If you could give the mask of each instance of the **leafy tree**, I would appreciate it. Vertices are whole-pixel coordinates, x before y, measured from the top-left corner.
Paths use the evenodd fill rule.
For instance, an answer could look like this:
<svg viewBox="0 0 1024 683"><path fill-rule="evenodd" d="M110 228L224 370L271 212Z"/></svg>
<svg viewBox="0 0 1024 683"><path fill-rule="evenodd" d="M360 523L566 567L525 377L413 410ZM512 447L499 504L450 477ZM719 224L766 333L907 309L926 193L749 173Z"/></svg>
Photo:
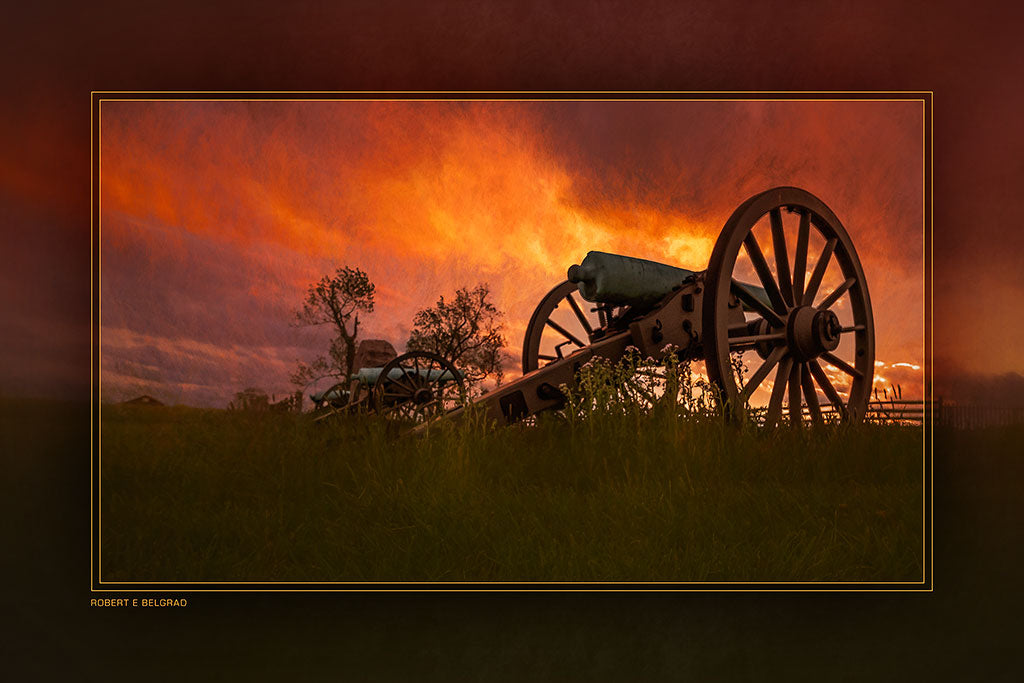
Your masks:
<svg viewBox="0 0 1024 683"><path fill-rule="evenodd" d="M375 286L370 281L366 273L357 268L342 267L337 269L334 275L325 277L309 286L302 309L295 314L298 325L329 325L334 333L326 356L322 355L310 364L300 362L291 380L296 386L305 386L317 379L330 376L345 377L351 375L354 363L361 313L372 313L374 306Z"/></svg>
<svg viewBox="0 0 1024 683"><path fill-rule="evenodd" d="M407 345L408 351L419 350L433 352L452 362L463 374L467 382L472 386L491 374L500 383L502 376L501 363L503 359L502 351L506 342L501 333L503 315L489 300L490 291L488 284L480 284L472 290L462 288L457 290L453 301L446 301L442 295L435 306L418 311L414 316L413 327Z"/></svg>

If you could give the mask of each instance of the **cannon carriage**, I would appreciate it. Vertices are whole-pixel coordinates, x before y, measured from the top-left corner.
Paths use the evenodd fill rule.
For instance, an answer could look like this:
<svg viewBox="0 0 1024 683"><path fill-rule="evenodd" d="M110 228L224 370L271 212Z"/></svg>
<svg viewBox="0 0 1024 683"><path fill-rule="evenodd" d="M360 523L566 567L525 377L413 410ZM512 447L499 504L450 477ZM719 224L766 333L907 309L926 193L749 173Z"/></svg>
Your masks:
<svg viewBox="0 0 1024 683"><path fill-rule="evenodd" d="M714 386L728 416L739 419L759 396L762 402L760 423L767 426L822 422L830 415L853 422L864 419L874 375L874 326L869 294L860 261L849 235L835 214L818 197L796 187L780 187L752 196L732 213L717 239L706 270L697 272L639 259L591 251L581 264L570 267L567 280L551 289L534 311L524 337L521 377L477 399L491 417L506 424L565 404L560 385L572 385L581 367L593 358L616 363L635 349L645 358L660 359L668 347L682 360L703 360L708 381ZM457 407L450 415L455 418L463 411Z"/></svg>

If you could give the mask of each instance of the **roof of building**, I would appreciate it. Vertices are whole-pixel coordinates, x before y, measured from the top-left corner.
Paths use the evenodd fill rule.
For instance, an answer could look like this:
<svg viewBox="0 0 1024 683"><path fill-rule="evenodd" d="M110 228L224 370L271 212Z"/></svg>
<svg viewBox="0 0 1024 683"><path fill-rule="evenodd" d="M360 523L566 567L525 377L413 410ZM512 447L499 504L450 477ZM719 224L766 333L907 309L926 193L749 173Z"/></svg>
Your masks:
<svg viewBox="0 0 1024 683"><path fill-rule="evenodd" d="M123 401L122 404L135 405L149 405L162 406L166 404L148 395L142 395L130 400Z"/></svg>

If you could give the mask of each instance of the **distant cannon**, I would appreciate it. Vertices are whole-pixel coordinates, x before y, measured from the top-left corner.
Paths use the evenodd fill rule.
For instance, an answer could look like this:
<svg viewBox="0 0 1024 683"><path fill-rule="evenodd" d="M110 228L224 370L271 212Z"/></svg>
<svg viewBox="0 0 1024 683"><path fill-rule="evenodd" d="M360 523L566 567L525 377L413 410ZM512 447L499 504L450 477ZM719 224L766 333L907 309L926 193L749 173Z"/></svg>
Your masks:
<svg viewBox="0 0 1024 683"><path fill-rule="evenodd" d="M433 353L414 351L395 357L381 367L362 367L352 374L347 382L339 382L324 391L312 394L316 422L336 415L361 411L380 415L384 417L414 423L422 423L444 414L463 404L466 398L464 379L451 362Z"/></svg>
<svg viewBox="0 0 1024 683"><path fill-rule="evenodd" d="M773 427L785 419L794 424L823 421L822 399L833 407L828 412L852 421L864 419L874 375L874 327L869 295L862 267L849 235L833 212L816 196L795 187L780 187L754 195L733 212L719 236L705 271L697 272L640 259L591 251L581 264L569 267L568 279L550 290L534 311L525 334L522 363L524 375L476 399L493 419L509 423L565 404L560 385L572 386L581 367L595 357L616 363L635 347L643 357L661 358L666 347L675 348L679 359L704 360L707 376L716 388L728 414L738 417L771 373L775 372L762 423ZM736 356L755 355L755 367L749 376L737 371ZM821 290L831 263L837 265L830 291ZM757 232L775 263L773 271ZM791 264L787 244L796 244ZM809 256L817 256L808 277ZM464 409L456 408L449 415L456 418ZM556 319L559 307L566 317ZM831 379L822 364L830 365Z"/></svg>

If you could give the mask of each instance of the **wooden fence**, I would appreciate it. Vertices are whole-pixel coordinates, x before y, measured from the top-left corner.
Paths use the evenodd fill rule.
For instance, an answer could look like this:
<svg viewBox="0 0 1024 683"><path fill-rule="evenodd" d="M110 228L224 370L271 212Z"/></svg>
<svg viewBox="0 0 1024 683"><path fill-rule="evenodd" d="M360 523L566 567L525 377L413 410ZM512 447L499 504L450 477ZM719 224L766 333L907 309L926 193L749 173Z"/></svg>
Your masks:
<svg viewBox="0 0 1024 683"><path fill-rule="evenodd" d="M944 426L960 429L969 429L1024 424L1024 408L1018 408L995 405L967 405L945 402L940 398L933 401L917 400L886 400L869 402L865 418L868 422L918 425L922 424L927 416L934 420L935 426ZM835 410L831 405L823 404L820 409L827 420L835 417ZM803 406L803 415L808 416L808 408ZM783 416L788 413L784 409Z"/></svg>
<svg viewBox="0 0 1024 683"><path fill-rule="evenodd" d="M945 403L939 398L935 403L935 424L961 429L970 429L1024 424L1024 408L995 405L966 405Z"/></svg>
<svg viewBox="0 0 1024 683"><path fill-rule="evenodd" d="M935 416L934 408L939 405L940 401L910 400L895 399L897 400L870 401L865 419L872 422L906 424L922 424L925 418L926 412Z"/></svg>

